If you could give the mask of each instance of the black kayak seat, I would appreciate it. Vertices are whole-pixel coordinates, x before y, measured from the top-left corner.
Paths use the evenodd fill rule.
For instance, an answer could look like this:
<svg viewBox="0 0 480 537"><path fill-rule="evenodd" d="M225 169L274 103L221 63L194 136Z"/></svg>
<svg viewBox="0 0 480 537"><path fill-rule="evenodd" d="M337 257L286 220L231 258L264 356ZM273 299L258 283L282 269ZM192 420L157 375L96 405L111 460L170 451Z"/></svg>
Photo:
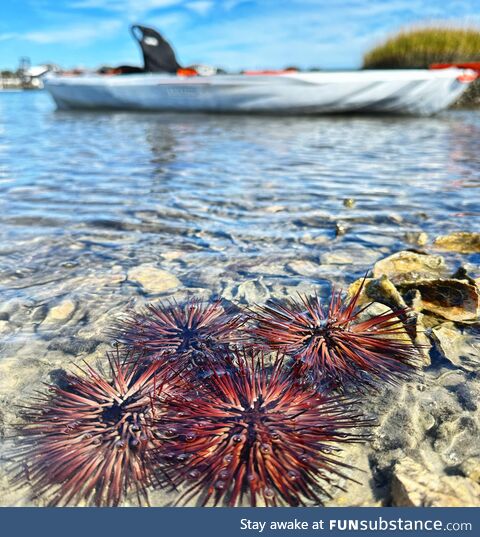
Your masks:
<svg viewBox="0 0 480 537"><path fill-rule="evenodd" d="M177 61L174 51L168 42L154 29L139 25L132 25L131 30L132 34L139 44L142 51L144 62L144 72L161 73L167 73L176 74L182 67Z"/></svg>

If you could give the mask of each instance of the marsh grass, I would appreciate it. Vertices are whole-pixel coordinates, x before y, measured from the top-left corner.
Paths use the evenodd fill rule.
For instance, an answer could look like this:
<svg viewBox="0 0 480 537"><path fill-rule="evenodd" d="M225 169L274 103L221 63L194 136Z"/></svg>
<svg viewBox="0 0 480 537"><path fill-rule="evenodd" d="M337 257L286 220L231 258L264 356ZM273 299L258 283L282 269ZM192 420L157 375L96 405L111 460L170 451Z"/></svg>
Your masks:
<svg viewBox="0 0 480 537"><path fill-rule="evenodd" d="M433 63L447 63L480 61L480 29L470 28L454 28L439 25L430 27L406 29L391 37L382 44L375 47L364 56L363 68L427 68Z"/></svg>
<svg viewBox="0 0 480 537"><path fill-rule="evenodd" d="M363 68L376 69L428 68L432 63L449 63L476 62L480 61L480 28L455 27L439 24L440 25L412 28L403 30L373 48L365 54L363 61ZM463 95L458 103L464 106L476 104L480 106L480 80L476 80Z"/></svg>

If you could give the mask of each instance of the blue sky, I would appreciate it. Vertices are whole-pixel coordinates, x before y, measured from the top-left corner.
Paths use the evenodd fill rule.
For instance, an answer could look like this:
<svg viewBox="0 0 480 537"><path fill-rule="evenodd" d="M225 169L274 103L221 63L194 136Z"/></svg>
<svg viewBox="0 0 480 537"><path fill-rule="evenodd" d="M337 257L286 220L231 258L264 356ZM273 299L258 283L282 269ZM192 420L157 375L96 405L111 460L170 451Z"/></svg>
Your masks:
<svg viewBox="0 0 480 537"><path fill-rule="evenodd" d="M104 64L141 64L139 50L127 31L130 23L139 22L156 26L174 45L181 64L205 63L232 69L296 66L302 67L347 68L360 66L362 53L402 26L424 22L453 21L463 24L480 25L480 0L279 0L0 0L0 67L16 67L19 56L30 56L32 63L53 62L66 67L78 66L94 67Z"/></svg>

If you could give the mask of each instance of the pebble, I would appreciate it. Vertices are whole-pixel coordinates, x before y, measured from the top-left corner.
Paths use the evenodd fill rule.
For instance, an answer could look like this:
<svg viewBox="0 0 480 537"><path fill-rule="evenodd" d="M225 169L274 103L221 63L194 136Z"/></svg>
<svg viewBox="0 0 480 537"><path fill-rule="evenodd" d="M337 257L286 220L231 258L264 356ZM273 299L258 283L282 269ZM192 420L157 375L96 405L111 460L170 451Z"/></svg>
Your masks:
<svg viewBox="0 0 480 537"><path fill-rule="evenodd" d="M310 234L306 234L301 237L301 242L307 245L321 245L326 244L330 242L330 237L326 235L317 235L313 236Z"/></svg>
<svg viewBox="0 0 480 537"><path fill-rule="evenodd" d="M172 251L165 252L161 254L163 259L170 260L175 260L181 258L185 256L185 252L184 252L180 250L170 250Z"/></svg>
<svg viewBox="0 0 480 537"><path fill-rule="evenodd" d="M347 230L347 228L344 224L340 223L336 223L335 226L335 233L336 237L342 236L346 234Z"/></svg>
<svg viewBox="0 0 480 537"><path fill-rule="evenodd" d="M456 232L446 235L437 237L433 245L439 249L452 251L465 254L474 253L480 253L480 233L476 232Z"/></svg>
<svg viewBox="0 0 480 537"><path fill-rule="evenodd" d="M469 478L473 481L480 485L480 457L472 457L465 460L460 466L461 471Z"/></svg>
<svg viewBox="0 0 480 537"><path fill-rule="evenodd" d="M281 205L270 205L272 206L267 206L264 210L269 213L274 213L281 212L285 210L285 207Z"/></svg>
<svg viewBox="0 0 480 537"><path fill-rule="evenodd" d="M412 244L419 246L425 246L428 242L428 237L427 233L423 232L407 232L404 236L404 240L409 243Z"/></svg>
<svg viewBox="0 0 480 537"><path fill-rule="evenodd" d="M286 268L292 273L308 277L318 274L319 267L318 264L314 263L310 261L295 260L286 264Z"/></svg>
<svg viewBox="0 0 480 537"><path fill-rule="evenodd" d="M392 483L392 493L393 505L401 507L480 507L480 485L470 479L460 476L435 475L430 469L409 458L405 458L395 465Z"/></svg>
<svg viewBox="0 0 480 537"><path fill-rule="evenodd" d="M71 318L74 313L76 308L76 303L69 299L66 299L49 309L48 313L44 321L46 323L53 323L64 322Z"/></svg>
<svg viewBox="0 0 480 537"><path fill-rule="evenodd" d="M230 290L225 290L224 297L230 300L235 300L239 302L249 304L262 303L268 298L269 294L268 288L266 286L263 282L263 278L261 277L254 280L247 280Z"/></svg>
<svg viewBox="0 0 480 537"><path fill-rule="evenodd" d="M128 279L131 281L141 285L144 291L151 294L158 294L173 289L182 285L180 280L174 275L153 265L147 264L143 264L133 268L128 271Z"/></svg>
<svg viewBox="0 0 480 537"><path fill-rule="evenodd" d="M382 276L376 279L370 278L365 279L361 278L352 283L347 291L350 298L357 294L359 289L363 285L361 293L358 300L358 305L366 304L373 301L382 303L395 310L407 307L400 293L389 279L385 276Z"/></svg>
<svg viewBox="0 0 480 537"><path fill-rule="evenodd" d="M447 272L447 268L443 257L434 255L423 254L407 251L400 251L385 258L378 261L375 265L373 271L373 277L378 278L384 274L395 284L446 276Z"/></svg>
<svg viewBox="0 0 480 537"><path fill-rule="evenodd" d="M468 371L473 371L478 370L480 363L480 340L476 337L468 334L464 334L455 328L454 324L450 322L441 325L432 329L431 333L437 349L443 357L453 365L464 369Z"/></svg>
<svg viewBox="0 0 480 537"><path fill-rule="evenodd" d="M321 264L327 265L328 264L334 265L338 264L340 265L353 263L354 261L353 257L347 254L343 254L338 252L328 252L321 255Z"/></svg>

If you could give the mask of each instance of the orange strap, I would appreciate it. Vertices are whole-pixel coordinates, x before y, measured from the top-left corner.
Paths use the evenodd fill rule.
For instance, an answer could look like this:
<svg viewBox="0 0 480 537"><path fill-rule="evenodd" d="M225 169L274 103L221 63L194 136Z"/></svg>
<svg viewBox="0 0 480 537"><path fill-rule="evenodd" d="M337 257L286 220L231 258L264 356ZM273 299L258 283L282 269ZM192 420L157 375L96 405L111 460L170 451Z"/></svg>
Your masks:
<svg viewBox="0 0 480 537"><path fill-rule="evenodd" d="M466 62L464 63L438 63L430 65L430 69L443 69L455 67L461 69L469 70L471 72L466 72L458 76L457 79L459 82L466 83L470 83L474 81L478 78L480 78L480 62Z"/></svg>
<svg viewBox="0 0 480 537"><path fill-rule="evenodd" d="M442 69L454 67L462 69L469 69L480 73L480 62L467 62L463 63L436 63L429 66L430 69Z"/></svg>
<svg viewBox="0 0 480 537"><path fill-rule="evenodd" d="M181 68L177 70L177 75L180 76L184 76L189 77L196 76L199 74L198 73L195 69L191 68Z"/></svg>

